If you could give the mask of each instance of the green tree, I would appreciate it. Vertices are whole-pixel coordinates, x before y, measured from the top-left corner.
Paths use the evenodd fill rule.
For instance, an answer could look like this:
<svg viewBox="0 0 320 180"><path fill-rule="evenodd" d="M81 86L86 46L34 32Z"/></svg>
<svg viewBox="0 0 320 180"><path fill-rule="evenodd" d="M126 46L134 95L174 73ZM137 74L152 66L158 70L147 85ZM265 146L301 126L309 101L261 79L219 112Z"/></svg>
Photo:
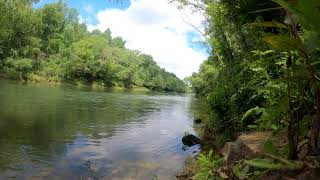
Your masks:
<svg viewBox="0 0 320 180"><path fill-rule="evenodd" d="M35 9L31 6L39 1L0 0L0 50L1 72L5 77L31 81L65 81L73 83L78 83L89 84L97 83L106 87L120 86L127 88L131 88L135 86L144 87L156 90L185 92L185 84L173 74L167 72L158 66L151 56L143 54L137 51L129 50L125 48L125 41L120 37L113 37L110 28L104 31L96 30L89 32L85 24L80 24L77 10L68 8L64 1L59 1L55 3L46 4L41 8Z"/></svg>

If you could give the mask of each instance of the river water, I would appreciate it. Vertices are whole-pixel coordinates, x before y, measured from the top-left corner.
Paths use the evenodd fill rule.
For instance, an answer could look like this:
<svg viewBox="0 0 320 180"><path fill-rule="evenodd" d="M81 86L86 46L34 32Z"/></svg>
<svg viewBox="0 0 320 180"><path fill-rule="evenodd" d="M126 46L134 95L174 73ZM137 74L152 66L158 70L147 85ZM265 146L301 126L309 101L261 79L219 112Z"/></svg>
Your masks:
<svg viewBox="0 0 320 180"><path fill-rule="evenodd" d="M145 179L150 180L154 177L161 179L174 179L174 174L183 167L185 160L199 150L198 145L182 151L183 145L181 139L185 132L194 133L193 124L192 103L194 99L192 95L184 95L153 93L99 91L68 86L28 85L5 81L0 81L0 179L64 179L68 180L77 179Z"/></svg>

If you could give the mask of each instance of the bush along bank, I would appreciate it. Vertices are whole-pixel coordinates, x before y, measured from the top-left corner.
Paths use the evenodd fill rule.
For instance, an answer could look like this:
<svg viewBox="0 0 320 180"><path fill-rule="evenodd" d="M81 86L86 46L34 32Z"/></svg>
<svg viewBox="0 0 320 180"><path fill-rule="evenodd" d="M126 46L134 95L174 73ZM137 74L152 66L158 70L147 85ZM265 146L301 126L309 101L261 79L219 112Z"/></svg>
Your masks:
<svg viewBox="0 0 320 180"><path fill-rule="evenodd" d="M209 119L203 126L203 137L215 147L224 145L223 140L232 141L238 138L240 132L248 131L259 132L270 132L274 136L285 137L283 141L268 141L271 151L252 158L243 157L238 166L232 165L228 172L227 177L249 178L254 177L259 173L271 175L271 172L280 172L284 169L288 169L294 172L314 172L314 169L318 168L320 151L320 68L319 64L320 50L320 27L317 21L320 17L320 1L314 0L310 1L306 0L293 1L283 0L267 0L233 1L229 0L213 1L200 0L196 3L189 1L180 1L180 8L187 6L206 15L206 26L204 34L207 39L206 43L211 51L210 56L201 66L199 72L192 75L188 80L197 96L209 106ZM211 176L218 173L217 168L210 168L207 174ZM278 173L283 178L290 176L285 173ZM213 160L209 167L216 167ZM204 153L208 160L209 154Z"/></svg>

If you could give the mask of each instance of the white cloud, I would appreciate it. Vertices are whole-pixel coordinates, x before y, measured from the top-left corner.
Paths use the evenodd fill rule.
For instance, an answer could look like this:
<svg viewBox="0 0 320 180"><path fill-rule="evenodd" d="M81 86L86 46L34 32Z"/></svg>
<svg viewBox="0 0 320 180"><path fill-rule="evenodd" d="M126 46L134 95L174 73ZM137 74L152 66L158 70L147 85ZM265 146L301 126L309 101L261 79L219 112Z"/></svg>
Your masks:
<svg viewBox="0 0 320 180"><path fill-rule="evenodd" d="M137 0L131 2L131 6L127 10L113 9L107 9L98 13L97 16L99 23L96 25L88 25L89 30L98 29L102 31L110 28L114 36L122 36L127 42L126 47L132 49L139 50L153 56L155 61L162 67L164 67L167 71L175 73L178 77L183 78L198 70L200 64L206 59L206 55L189 47L187 33L195 30L184 21L191 23L201 29L202 29L201 23L203 19L201 15L196 14L192 14L190 10L187 10L183 13L176 8L173 4L169 4L166 0Z"/></svg>

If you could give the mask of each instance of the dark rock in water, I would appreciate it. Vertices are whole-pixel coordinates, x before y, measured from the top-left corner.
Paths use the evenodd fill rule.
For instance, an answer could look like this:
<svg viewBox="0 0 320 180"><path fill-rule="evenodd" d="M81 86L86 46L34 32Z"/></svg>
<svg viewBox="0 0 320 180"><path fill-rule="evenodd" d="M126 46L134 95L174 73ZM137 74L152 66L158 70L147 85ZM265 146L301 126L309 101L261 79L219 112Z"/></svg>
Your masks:
<svg viewBox="0 0 320 180"><path fill-rule="evenodd" d="M189 146L185 145L183 145L182 148L183 152L184 151L188 150Z"/></svg>
<svg viewBox="0 0 320 180"><path fill-rule="evenodd" d="M201 139L200 139L197 137L191 134L187 134L189 135L185 135L182 139L183 144L189 147L199 144L203 144L202 143Z"/></svg>
<svg viewBox="0 0 320 180"><path fill-rule="evenodd" d="M197 124L199 124L203 121L199 118L195 118L197 119L194 119L194 123Z"/></svg>
<svg viewBox="0 0 320 180"><path fill-rule="evenodd" d="M189 175L187 171L183 171L185 172L180 172L176 174L176 178L179 179L187 179Z"/></svg>

